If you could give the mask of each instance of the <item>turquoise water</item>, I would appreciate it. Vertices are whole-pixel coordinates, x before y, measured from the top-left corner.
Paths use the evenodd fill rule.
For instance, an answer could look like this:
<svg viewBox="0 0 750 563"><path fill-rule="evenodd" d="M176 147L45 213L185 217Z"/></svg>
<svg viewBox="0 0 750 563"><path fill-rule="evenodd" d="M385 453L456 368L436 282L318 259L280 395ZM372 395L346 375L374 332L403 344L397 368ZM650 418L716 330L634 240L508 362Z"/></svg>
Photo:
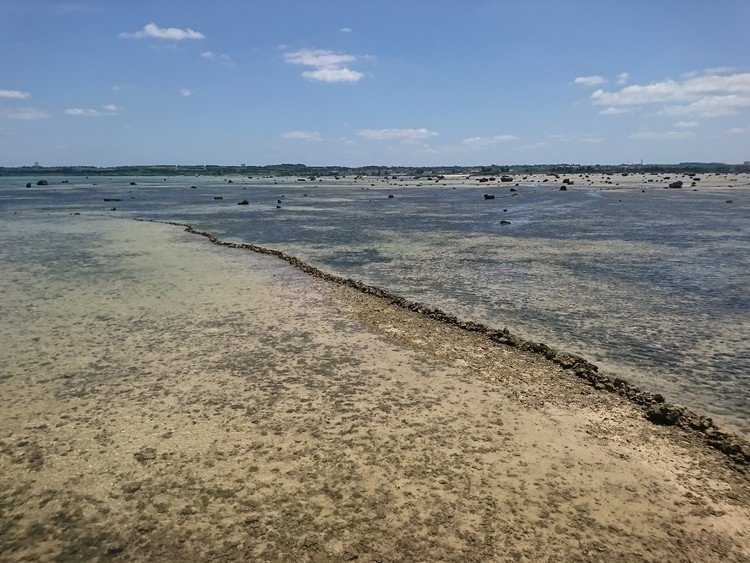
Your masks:
<svg viewBox="0 0 750 563"><path fill-rule="evenodd" d="M520 186L515 196L508 187L478 188L456 183L395 186L372 180L299 182L295 178L254 180L201 177L93 178L48 178L50 186L25 188L24 183L38 178L0 178L0 217L12 214L29 219L75 213L183 221L226 238L280 249L331 272L366 281L464 318L511 330L518 335L584 356L608 370L750 436L750 188L732 188L695 191L658 189L598 191L575 188L565 192L544 185ZM497 195L493 201L482 198L485 190ZM249 205L236 205L243 198Z"/></svg>

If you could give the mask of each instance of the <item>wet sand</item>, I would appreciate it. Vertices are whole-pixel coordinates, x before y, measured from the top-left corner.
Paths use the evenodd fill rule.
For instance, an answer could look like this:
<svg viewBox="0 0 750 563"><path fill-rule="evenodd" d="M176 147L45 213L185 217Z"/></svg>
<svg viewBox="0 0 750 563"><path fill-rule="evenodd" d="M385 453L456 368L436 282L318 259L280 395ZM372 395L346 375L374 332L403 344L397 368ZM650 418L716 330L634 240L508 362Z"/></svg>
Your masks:
<svg viewBox="0 0 750 563"><path fill-rule="evenodd" d="M641 408L615 394L593 388L542 356L491 342L486 338L427 318L358 291L313 278L272 257L217 246L178 227L130 221L72 218L12 219L0 226L0 560L49 559L248 560L747 560L750 556L750 474L690 431L648 423Z"/></svg>

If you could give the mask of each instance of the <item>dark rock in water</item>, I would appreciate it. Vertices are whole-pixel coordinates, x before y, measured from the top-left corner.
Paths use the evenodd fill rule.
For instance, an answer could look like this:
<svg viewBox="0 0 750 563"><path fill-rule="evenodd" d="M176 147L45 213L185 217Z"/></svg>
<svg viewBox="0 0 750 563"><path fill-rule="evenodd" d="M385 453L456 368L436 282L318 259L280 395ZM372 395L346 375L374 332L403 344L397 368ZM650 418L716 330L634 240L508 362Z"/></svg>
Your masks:
<svg viewBox="0 0 750 563"><path fill-rule="evenodd" d="M678 181L672 182L669 184L669 188L676 188L674 189L682 188L683 184L684 183L680 180L676 180Z"/></svg>
<svg viewBox="0 0 750 563"><path fill-rule="evenodd" d="M62 180L61 183L69 183L69 181L67 180Z"/></svg>
<svg viewBox="0 0 750 563"><path fill-rule="evenodd" d="M484 195L484 199L487 200L495 199L495 195L493 194L487 194L485 193Z"/></svg>
<svg viewBox="0 0 750 563"><path fill-rule="evenodd" d="M223 200L223 196L214 196L213 200Z"/></svg>
<svg viewBox="0 0 750 563"><path fill-rule="evenodd" d="M559 191L567 191L567 187L566 185L562 185L559 189Z"/></svg>
<svg viewBox="0 0 750 563"><path fill-rule="evenodd" d="M112 211L117 211L116 207L112 207L111 210Z"/></svg>
<svg viewBox="0 0 750 563"><path fill-rule="evenodd" d="M114 198L103 198L103 201L108 202L118 202L122 201L122 199Z"/></svg>
<svg viewBox="0 0 750 563"><path fill-rule="evenodd" d="M29 182L30 183L26 183L26 188L31 188L31 183Z"/></svg>
<svg viewBox="0 0 750 563"><path fill-rule="evenodd" d="M228 179L228 183L232 183L234 182L230 179L229 181Z"/></svg>
<svg viewBox="0 0 750 563"><path fill-rule="evenodd" d="M726 203L730 204L733 203L733 200L726 200Z"/></svg>
<svg viewBox="0 0 750 563"><path fill-rule="evenodd" d="M133 186L137 185L136 182L132 181L131 180L130 185Z"/></svg>
<svg viewBox="0 0 750 563"><path fill-rule="evenodd" d="M644 190L643 188L641 193L645 193L645 188Z"/></svg>
<svg viewBox="0 0 750 563"><path fill-rule="evenodd" d="M281 204L283 202L279 199L277 199L277 204Z"/></svg>
<svg viewBox="0 0 750 563"><path fill-rule="evenodd" d="M507 209L503 209L503 212L507 212L508 210Z"/></svg>
<svg viewBox="0 0 750 563"><path fill-rule="evenodd" d="M280 205L276 205L276 209L281 209L281 206Z"/></svg>
<svg viewBox="0 0 750 563"><path fill-rule="evenodd" d="M512 176L506 175L502 175L501 178L501 182L512 182L514 178Z"/></svg>
<svg viewBox="0 0 750 563"><path fill-rule="evenodd" d="M393 199L395 196L393 194L389 194L388 197L388 199Z"/></svg>
<svg viewBox="0 0 750 563"><path fill-rule="evenodd" d="M238 205L249 205L249 201L245 199L244 199L239 202L238 201Z"/></svg>
<svg viewBox="0 0 750 563"><path fill-rule="evenodd" d="M511 224L511 222L507 220L502 220L498 223L501 225L506 225Z"/></svg>
<svg viewBox="0 0 750 563"><path fill-rule="evenodd" d="M190 189L197 189L197 187L195 186L190 186Z"/></svg>
<svg viewBox="0 0 750 563"><path fill-rule="evenodd" d="M517 192L517 189L515 188L510 188L510 192Z"/></svg>
<svg viewBox="0 0 750 563"><path fill-rule="evenodd" d="M40 180L35 184L38 186L44 186L48 185L48 181L46 180Z"/></svg>
<svg viewBox="0 0 750 563"><path fill-rule="evenodd" d="M479 180L477 180L481 183L485 183L488 182L488 178L479 178Z"/></svg>
<svg viewBox="0 0 750 563"><path fill-rule="evenodd" d="M155 448L148 447L143 449L139 451L134 454L135 459L139 462L144 463L148 461L156 459L157 455Z"/></svg>

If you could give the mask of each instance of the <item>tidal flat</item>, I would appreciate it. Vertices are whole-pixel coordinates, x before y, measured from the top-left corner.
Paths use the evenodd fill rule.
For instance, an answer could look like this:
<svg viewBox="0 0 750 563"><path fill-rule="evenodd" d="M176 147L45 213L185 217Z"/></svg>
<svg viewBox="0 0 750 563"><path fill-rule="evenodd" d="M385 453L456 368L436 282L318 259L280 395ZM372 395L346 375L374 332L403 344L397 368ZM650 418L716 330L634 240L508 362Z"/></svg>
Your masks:
<svg viewBox="0 0 750 563"><path fill-rule="evenodd" d="M358 291L306 275L274 257L217 245L174 226L109 217L28 214L4 216L0 228L0 386L0 557L4 560L96 559L151 560L572 560L747 560L750 556L750 478L748 471L686 429L649 423L642 408L616 394L591 386L543 356L491 342L486 337L433 320Z"/></svg>

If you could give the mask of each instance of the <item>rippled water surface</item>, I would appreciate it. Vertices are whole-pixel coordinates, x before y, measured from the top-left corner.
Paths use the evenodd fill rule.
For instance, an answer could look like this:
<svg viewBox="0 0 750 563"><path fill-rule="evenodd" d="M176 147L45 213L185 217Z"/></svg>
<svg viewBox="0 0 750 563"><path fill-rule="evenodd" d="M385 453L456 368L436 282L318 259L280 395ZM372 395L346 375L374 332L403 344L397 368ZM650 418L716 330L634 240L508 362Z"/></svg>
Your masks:
<svg viewBox="0 0 750 563"><path fill-rule="evenodd" d="M712 417L750 436L750 188L735 188L693 191L652 189L598 191L574 188L566 192L542 185L520 186L515 196L507 187L479 188L461 184L394 186L372 181L298 182L294 179L227 181L222 178L91 178L49 179L50 186L25 189L24 184L37 178L0 178L0 216L10 214L41 220L48 214L93 214L184 221L228 239L250 242L282 250L332 272L372 283L464 318L511 329L515 334L586 356L603 368ZM496 194L494 201L482 198L484 190ZM243 198L251 204L237 206Z"/></svg>

